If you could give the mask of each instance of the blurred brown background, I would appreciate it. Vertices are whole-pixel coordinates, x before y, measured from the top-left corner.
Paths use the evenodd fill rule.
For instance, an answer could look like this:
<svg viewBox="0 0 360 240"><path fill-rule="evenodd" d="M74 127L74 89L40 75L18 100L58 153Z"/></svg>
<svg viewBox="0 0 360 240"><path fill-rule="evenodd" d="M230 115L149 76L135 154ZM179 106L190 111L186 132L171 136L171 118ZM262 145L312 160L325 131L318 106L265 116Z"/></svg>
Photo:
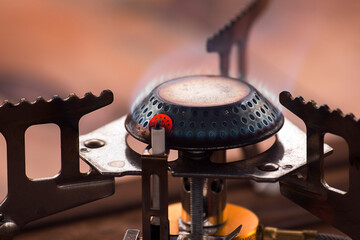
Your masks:
<svg viewBox="0 0 360 240"><path fill-rule="evenodd" d="M81 122L81 132L86 133L127 113L132 101L144 86L154 79L165 79L189 73L217 73L217 55L205 53L205 40L236 15L246 2L232 0L216 1L120 0L54 1L38 0L0 0L0 100L7 99L15 103L24 97L32 101L40 95L48 99L57 94L65 98L71 91L80 96L89 91L98 94L104 89L111 89L116 96L113 104L86 117ZM340 108L346 113L351 112L360 116L359 93L360 27L360 2L355 0L334 0L322 1L300 0L272 0L266 11L254 25L250 36L247 50L249 71L249 78L277 94L283 90L289 90L295 95L303 95L307 100L314 99L320 104L326 103L333 108ZM266 224L295 228L312 227L334 231L280 196L267 197L265 201L256 194L248 183L233 183L238 187L239 194L233 194L229 198L254 210ZM137 215L123 211L117 212L112 218L107 215L101 217L101 225L98 217L48 228L39 228L20 235L18 239L48 239L49 234L55 239L79 239L93 234L95 240L97 235L113 239L120 236L127 225L139 224L139 211L134 209ZM60 168L59 130L53 125L30 128L26 136L27 146L27 174L31 177L45 177L54 175ZM329 166L329 181L346 189L347 174L346 145L337 137L328 137L329 142L336 147L336 155ZM5 139L0 139L1 197L6 195ZM129 204L136 207L140 202L139 192L134 191L134 197L126 200L113 200L107 209L123 209ZM89 208L85 205L77 216L85 216ZM76 227L78 234L69 234ZM302 123L290 116L298 125ZM100 201L97 206L106 205ZM116 222L126 218L126 222ZM133 185L139 184L130 179Z"/></svg>

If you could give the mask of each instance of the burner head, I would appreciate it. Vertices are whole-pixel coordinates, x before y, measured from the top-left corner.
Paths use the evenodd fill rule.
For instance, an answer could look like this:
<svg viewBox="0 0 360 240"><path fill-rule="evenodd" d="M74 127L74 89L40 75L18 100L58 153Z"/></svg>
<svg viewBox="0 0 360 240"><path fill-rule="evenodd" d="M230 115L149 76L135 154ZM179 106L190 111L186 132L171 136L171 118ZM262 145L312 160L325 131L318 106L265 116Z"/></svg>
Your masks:
<svg viewBox="0 0 360 240"><path fill-rule="evenodd" d="M172 80L159 85L127 116L125 125L128 132L137 139L146 143L150 143L150 135L149 124L151 119L158 114L164 114L172 119L172 129L167 133L166 140L167 146L172 149L187 150L210 150L234 148L257 143L273 135L282 127L284 119L282 113L253 87L247 83L233 78L218 76L190 76Z"/></svg>

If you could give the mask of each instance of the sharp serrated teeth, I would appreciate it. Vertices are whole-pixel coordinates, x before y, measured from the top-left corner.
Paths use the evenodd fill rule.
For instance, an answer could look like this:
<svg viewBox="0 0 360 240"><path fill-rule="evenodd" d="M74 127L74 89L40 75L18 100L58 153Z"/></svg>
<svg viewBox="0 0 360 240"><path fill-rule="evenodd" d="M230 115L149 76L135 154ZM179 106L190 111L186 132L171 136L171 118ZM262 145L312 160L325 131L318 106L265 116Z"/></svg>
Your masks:
<svg viewBox="0 0 360 240"><path fill-rule="evenodd" d="M86 92L84 96L84 98L95 97L92 92Z"/></svg>
<svg viewBox="0 0 360 240"><path fill-rule="evenodd" d="M327 113L330 109L328 105L325 104L319 107L321 108L318 108L322 111L327 111Z"/></svg>
<svg viewBox="0 0 360 240"><path fill-rule="evenodd" d="M99 96L96 96L90 92L86 93L84 97L81 99L75 94L73 93L69 94L69 95L66 99L62 99L60 96L56 95L53 96L50 100L46 100L42 97L41 96L37 97L35 101L31 102L30 102L25 98L21 98L19 102L15 104L12 103L5 99L0 107L0 108L11 107L19 107L25 105L36 105L42 103L42 104L47 103L60 102L75 101L80 100L80 101L91 98L101 98L112 97L113 93L109 90L103 90L100 94Z"/></svg>
<svg viewBox="0 0 360 240"><path fill-rule="evenodd" d="M244 18L244 15L249 14L252 8L256 7L256 4L261 2L261 0L259 1L255 1L251 3L239 12L240 13L234 16L225 26L216 32L213 36L208 39L208 45L210 44L216 44L216 41L219 41L222 35L226 34L229 30L231 28L235 25L243 18ZM251 23L245 21L244 20L245 24L250 25Z"/></svg>
<svg viewBox="0 0 360 240"><path fill-rule="evenodd" d="M354 114L352 113L350 113L346 115L345 118L351 119L354 120L355 118Z"/></svg>
<svg viewBox="0 0 360 240"><path fill-rule="evenodd" d="M313 107L317 107L317 103L313 100L310 100L309 102Z"/></svg>
<svg viewBox="0 0 360 240"><path fill-rule="evenodd" d="M325 104L319 107L316 102L312 100L307 102L300 96L293 99L290 93L284 91L280 95L280 102L287 108L294 113L307 122L316 121L320 119L333 118L337 119L341 122L341 119L346 119L355 122L360 122L355 118L354 114L350 113L345 116L341 110L337 108L338 109L331 110L328 105Z"/></svg>
<svg viewBox="0 0 360 240"><path fill-rule="evenodd" d="M343 112L339 109L338 108L333 111L333 112L342 116L343 116Z"/></svg>
<svg viewBox="0 0 360 240"><path fill-rule="evenodd" d="M301 102L305 104L306 103L305 99L301 96L297 97L297 99Z"/></svg>
<svg viewBox="0 0 360 240"><path fill-rule="evenodd" d="M15 105L7 100L5 100L2 105L1 107L11 107Z"/></svg>
<svg viewBox="0 0 360 240"><path fill-rule="evenodd" d="M35 101L31 102L31 104L48 103L47 102L43 97L39 96L40 97L37 97Z"/></svg>

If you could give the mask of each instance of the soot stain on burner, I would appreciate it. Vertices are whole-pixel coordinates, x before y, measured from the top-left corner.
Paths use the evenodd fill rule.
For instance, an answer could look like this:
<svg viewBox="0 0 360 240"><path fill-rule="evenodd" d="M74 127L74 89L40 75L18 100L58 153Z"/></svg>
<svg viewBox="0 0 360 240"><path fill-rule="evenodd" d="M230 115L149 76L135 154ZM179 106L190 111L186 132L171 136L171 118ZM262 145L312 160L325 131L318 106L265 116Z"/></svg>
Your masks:
<svg viewBox="0 0 360 240"><path fill-rule="evenodd" d="M159 88L159 94L164 100L182 105L193 106L200 106L204 107L209 106L217 106L229 104L238 101L248 95L250 89L245 85L238 81L232 80L218 76L214 77L206 76L198 76L194 77L190 77L187 79L181 79L181 81L176 81L164 85Z"/></svg>

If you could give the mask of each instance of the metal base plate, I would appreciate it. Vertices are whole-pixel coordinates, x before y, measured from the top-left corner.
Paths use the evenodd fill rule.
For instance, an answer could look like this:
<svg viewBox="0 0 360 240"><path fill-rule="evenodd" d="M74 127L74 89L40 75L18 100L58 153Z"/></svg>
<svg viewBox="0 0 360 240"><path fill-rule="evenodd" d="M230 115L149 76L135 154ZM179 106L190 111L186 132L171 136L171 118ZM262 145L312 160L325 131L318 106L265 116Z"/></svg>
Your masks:
<svg viewBox="0 0 360 240"><path fill-rule="evenodd" d="M125 120L126 116L124 116L96 130L85 135L80 136L79 140L80 142L80 157L90 165L97 169L101 174L106 175L116 176L118 177L126 175L141 175L141 155L132 150L126 143L126 138L128 134L125 128ZM95 143L97 142L102 144L93 144L93 147L90 143Z"/></svg>
<svg viewBox="0 0 360 240"><path fill-rule="evenodd" d="M277 133L275 143L266 151L253 157L244 160L227 163L213 163L209 161L191 161L184 159L179 159L168 164L172 175L179 177L187 176L192 177L240 178L251 179L260 182L273 182L277 181L282 177L306 165L306 134L287 119L285 119L285 123L281 130ZM124 126L125 116L89 133L80 137L80 155L82 159L98 170L101 174L114 176L133 175L141 175L141 162L139 154L130 149L126 142L127 133ZM89 148L84 144L90 140L101 140L104 144L95 148ZM323 153L327 154L331 152L332 148L325 144Z"/></svg>

